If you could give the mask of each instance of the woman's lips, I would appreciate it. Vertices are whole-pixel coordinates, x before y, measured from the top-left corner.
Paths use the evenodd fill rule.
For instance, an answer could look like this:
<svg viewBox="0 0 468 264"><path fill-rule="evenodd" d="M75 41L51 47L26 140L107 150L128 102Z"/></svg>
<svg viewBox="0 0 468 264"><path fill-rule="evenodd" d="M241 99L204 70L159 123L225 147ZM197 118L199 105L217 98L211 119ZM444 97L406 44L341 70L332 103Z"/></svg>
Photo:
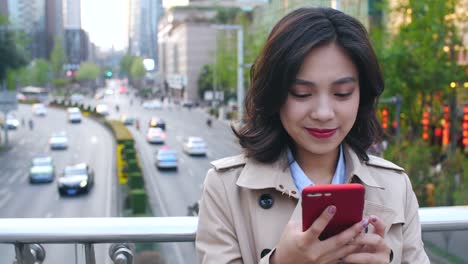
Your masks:
<svg viewBox="0 0 468 264"><path fill-rule="evenodd" d="M324 129L310 128L306 128L309 134L317 138L328 138L334 135L337 129Z"/></svg>

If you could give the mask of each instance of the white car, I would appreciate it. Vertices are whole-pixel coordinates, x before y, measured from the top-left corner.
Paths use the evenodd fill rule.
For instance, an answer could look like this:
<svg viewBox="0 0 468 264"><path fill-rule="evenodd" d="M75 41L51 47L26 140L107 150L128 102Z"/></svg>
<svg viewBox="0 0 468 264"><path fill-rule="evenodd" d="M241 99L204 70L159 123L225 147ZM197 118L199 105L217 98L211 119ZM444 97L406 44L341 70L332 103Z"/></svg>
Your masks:
<svg viewBox="0 0 468 264"><path fill-rule="evenodd" d="M142 104L143 108L148 109L162 109L162 105L160 101L154 100L150 101L147 101Z"/></svg>
<svg viewBox="0 0 468 264"><path fill-rule="evenodd" d="M71 123L80 123L82 119L82 114L80 109L76 107L71 107L67 109L68 114L68 118Z"/></svg>
<svg viewBox="0 0 468 264"><path fill-rule="evenodd" d="M68 147L68 139L64 131L60 133L55 133L50 137L49 142L50 149L54 150L55 149L67 149Z"/></svg>
<svg viewBox="0 0 468 264"><path fill-rule="evenodd" d="M204 139L200 137L189 137L185 139L184 140L183 145L183 149L187 154L192 155L201 155L205 156L207 153L207 148L206 143Z"/></svg>
<svg viewBox="0 0 468 264"><path fill-rule="evenodd" d="M98 104L96 107L96 113L103 115L108 115L109 113L109 107L105 104Z"/></svg>
<svg viewBox="0 0 468 264"><path fill-rule="evenodd" d="M14 115L8 114L6 118L6 122L3 118L0 117L1 124L2 122L2 126L3 128L6 124L7 129L17 129L19 127L20 123L16 117Z"/></svg>
<svg viewBox="0 0 468 264"><path fill-rule="evenodd" d="M166 138L166 134L165 133L161 128L157 127L151 127L148 129L147 136L147 140L149 143L162 144L163 144Z"/></svg>
<svg viewBox="0 0 468 264"><path fill-rule="evenodd" d="M70 96L70 100L73 102L81 102L85 99L84 95L80 94L73 94Z"/></svg>
<svg viewBox="0 0 468 264"><path fill-rule="evenodd" d="M38 104L33 104L32 107L33 114L37 116L45 116L47 114L47 110L45 105L40 103L36 103Z"/></svg>

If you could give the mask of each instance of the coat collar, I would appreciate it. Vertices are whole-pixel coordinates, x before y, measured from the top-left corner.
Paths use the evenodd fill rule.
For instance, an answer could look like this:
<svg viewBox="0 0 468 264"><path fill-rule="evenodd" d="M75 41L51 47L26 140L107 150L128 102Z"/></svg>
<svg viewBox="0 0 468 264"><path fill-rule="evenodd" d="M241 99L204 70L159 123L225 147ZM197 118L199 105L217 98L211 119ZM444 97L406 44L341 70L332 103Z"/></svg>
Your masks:
<svg viewBox="0 0 468 264"><path fill-rule="evenodd" d="M295 185L289 169L287 157L287 153L283 151L275 162L271 163L261 163L252 159L247 159L244 167L240 174L236 183L238 186L251 189L262 189L273 188L282 193L295 198L299 200L299 193Z"/></svg>
<svg viewBox="0 0 468 264"><path fill-rule="evenodd" d="M289 196L299 199L300 194L295 185L288 165L287 152L283 151L275 162L271 163L262 163L249 158L245 159L245 165L240 174L236 183L240 187L252 189L264 189L273 188ZM366 164L360 160L356 153L352 149L349 145L344 144L344 152L346 168L347 182L351 182L355 176L365 185L372 187L384 189L383 187L377 183L371 175Z"/></svg>
<svg viewBox="0 0 468 264"><path fill-rule="evenodd" d="M351 182L354 177L358 177L363 184L368 186L377 188L384 189L381 185L378 184L372 176L370 172L366 162L360 160L358 156L350 146L344 143L344 153L345 157L346 167L347 182Z"/></svg>

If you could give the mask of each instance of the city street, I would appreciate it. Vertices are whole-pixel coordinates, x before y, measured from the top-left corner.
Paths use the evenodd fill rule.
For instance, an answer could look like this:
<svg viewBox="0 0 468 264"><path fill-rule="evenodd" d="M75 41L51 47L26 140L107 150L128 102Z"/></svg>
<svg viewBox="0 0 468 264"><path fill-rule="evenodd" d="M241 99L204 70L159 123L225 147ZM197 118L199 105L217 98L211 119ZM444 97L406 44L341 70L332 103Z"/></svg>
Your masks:
<svg viewBox="0 0 468 264"><path fill-rule="evenodd" d="M80 124L69 124L65 110L49 108L46 117L39 117L33 116L30 105L19 105L19 109L15 113L20 121L24 117L26 125L28 120L32 119L35 127L31 131L27 125L20 127L16 130L9 130L9 149L0 152L0 182L0 218L51 218L74 217L107 217L116 215L116 182L114 170L114 150L115 146L112 134L104 127L93 120L85 118ZM59 197L56 180L50 183L30 185L28 178L32 158L44 154L48 154L53 158L56 169L56 179L60 174L66 165L84 162L88 163L95 172L95 184L89 194L72 197ZM47 253L45 264L72 263L76 254L77 263L84 263L83 245L44 245ZM50 150L48 140L52 133L65 131L69 140L69 147L65 150ZM0 263L13 263L14 255L14 247L10 245L0 245ZM103 260L108 259L107 250L103 245L97 245L96 250L97 263L108 263Z"/></svg>
<svg viewBox="0 0 468 264"><path fill-rule="evenodd" d="M192 205L200 199L201 189L206 173L211 166L209 162L224 157L239 154L241 149L236 142L228 123L223 121L215 120L210 128L206 124L207 115L201 108L190 109L175 105L164 104L163 109L153 110L143 109L139 99L125 95L117 95L105 98L99 102L109 105L111 110L110 118L116 118L121 114L127 113L131 116L138 119L140 123L139 131L134 126L128 127L134 136L135 142L142 164L152 211L155 216L186 216L188 212L188 206ZM161 245L167 263L195 263L195 253L193 243L168 243ZM158 171L155 166L155 159L154 155L158 149L165 145L178 151L179 166L177 171L171 170ZM146 140L146 135L149 119L154 116L162 118L166 123L167 138L164 144L158 145L149 144ZM189 156L182 151L182 142L184 138L189 136L200 136L207 142L208 150L207 156ZM119 105L119 114L115 110L115 104ZM133 104L129 105L132 99Z"/></svg>

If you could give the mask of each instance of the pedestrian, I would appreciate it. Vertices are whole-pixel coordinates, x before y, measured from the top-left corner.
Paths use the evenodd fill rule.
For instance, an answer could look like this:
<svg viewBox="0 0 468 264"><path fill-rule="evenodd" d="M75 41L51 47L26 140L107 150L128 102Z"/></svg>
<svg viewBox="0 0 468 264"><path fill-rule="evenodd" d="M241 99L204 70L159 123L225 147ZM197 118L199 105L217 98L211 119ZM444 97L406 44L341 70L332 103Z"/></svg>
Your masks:
<svg viewBox="0 0 468 264"><path fill-rule="evenodd" d="M32 119L29 119L28 123L30 130L33 130L34 128L34 123Z"/></svg>
<svg viewBox="0 0 468 264"><path fill-rule="evenodd" d="M384 89L383 75L364 26L357 20L337 10L329 8L301 8L288 14L274 26L263 48L251 68L251 83L245 99L245 114L240 125L232 128L242 148L242 154L213 161L205 179L200 203L196 247L198 263L426 263L430 263L422 243L417 200L405 170L387 160L366 154L367 148L383 134L375 113L377 99ZM340 208L333 206L326 208L309 229L302 231L300 198L303 188L309 185L341 184L358 183L365 187L365 207L362 221L340 233L325 240L320 240L319 235Z"/></svg>
<svg viewBox="0 0 468 264"><path fill-rule="evenodd" d="M140 128L140 126L139 119L136 119L135 124L136 129L139 130Z"/></svg>

